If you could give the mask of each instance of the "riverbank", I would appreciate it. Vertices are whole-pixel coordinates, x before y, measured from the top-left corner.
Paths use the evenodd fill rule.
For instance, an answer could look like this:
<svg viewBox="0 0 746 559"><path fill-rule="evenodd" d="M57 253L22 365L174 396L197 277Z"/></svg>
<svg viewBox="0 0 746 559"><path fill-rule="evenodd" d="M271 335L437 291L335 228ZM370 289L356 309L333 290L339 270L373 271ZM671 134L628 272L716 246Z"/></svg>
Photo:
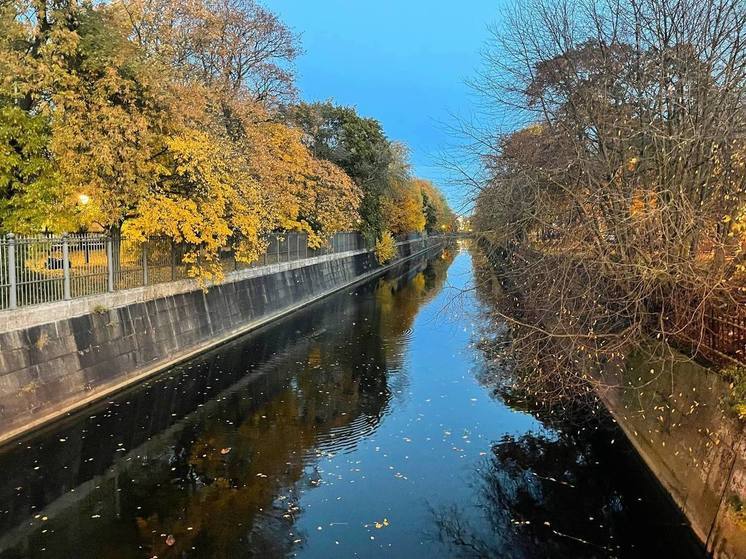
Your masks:
<svg viewBox="0 0 746 559"><path fill-rule="evenodd" d="M594 354L594 344L605 344L604 336L587 336L587 345L564 343L574 329L564 325L573 318L542 306L540 316L551 322L532 329L531 303L519 287L521 278L510 272L508 261L494 254L495 263L481 257L482 293L486 303L502 317L517 317L518 322L511 335L500 341L515 352L524 352L515 376L524 391L559 400L600 398L641 458L686 517L695 533L709 553L718 558L735 559L746 556L746 424L735 411L730 388L721 375L693 361L666 344L650 341L648 347L630 354L617 345ZM537 374L525 355L534 356L537 363L553 360L562 363ZM568 353L557 356L564 349Z"/></svg>
<svg viewBox="0 0 746 559"><path fill-rule="evenodd" d="M746 422L738 417L729 398L729 386L719 375L669 348L658 348L651 342L651 348L639 350L628 357L625 367L609 369L600 386L599 395L642 458L690 521L692 528L715 558L738 559L746 556L746 515L743 507L746 500ZM654 357L665 353L671 357L666 359Z"/></svg>
<svg viewBox="0 0 746 559"><path fill-rule="evenodd" d="M164 369L337 291L369 278L407 259L439 248L444 240L435 238L401 243L398 247L398 257L386 266L379 266L372 251L357 250L242 271L228 276L225 282L203 291L195 281L177 282L11 311L0 332L0 443L6 442L138 382Z"/></svg>

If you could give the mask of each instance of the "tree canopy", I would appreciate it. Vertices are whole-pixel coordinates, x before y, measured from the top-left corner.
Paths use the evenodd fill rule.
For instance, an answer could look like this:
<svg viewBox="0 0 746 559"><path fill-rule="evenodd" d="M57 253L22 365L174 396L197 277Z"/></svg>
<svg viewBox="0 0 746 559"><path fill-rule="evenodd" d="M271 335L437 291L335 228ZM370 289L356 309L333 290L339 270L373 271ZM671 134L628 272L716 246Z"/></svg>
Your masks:
<svg viewBox="0 0 746 559"><path fill-rule="evenodd" d="M477 196L475 225L489 244L503 252L523 254L513 262L525 300L521 309L525 338L531 342L532 370L577 370L584 380L586 356L610 358L652 334L663 339L673 337L698 347L706 338L708 314L727 316L743 305L746 273L744 138L746 71L744 44L745 14L743 0L707 0L614 2L603 0L533 0L515 6L505 31L497 32L487 52L483 77L475 84L495 115L508 110L520 121L515 130L479 136L486 177Z"/></svg>
<svg viewBox="0 0 746 559"><path fill-rule="evenodd" d="M359 117L354 110L326 104L297 104L292 64L300 49L298 39L276 16L252 0L10 0L0 4L0 158L0 232L28 233L97 230L117 231L138 242L153 236L166 237L184 246L194 275L210 279L220 278L219 253L231 248L239 261L252 261L261 254L267 233L286 230L307 232L311 248L321 246L334 232L359 228L377 238L386 227L399 231L422 230L420 215L386 222L382 212L384 196L402 196L410 178L406 150L389 141L377 121ZM410 212L424 211L412 195Z"/></svg>
<svg viewBox="0 0 746 559"><path fill-rule="evenodd" d="M354 108L338 106L330 102L317 103L302 103L285 107L282 111L285 121L303 130L304 143L316 157L325 159L343 168L363 192L360 210L362 231L372 238L380 238L383 232L388 231L395 234L425 230L428 210L431 216L429 231L453 229L454 217L443 196L432 183L412 177L406 146L387 138L380 123L373 119L359 116Z"/></svg>

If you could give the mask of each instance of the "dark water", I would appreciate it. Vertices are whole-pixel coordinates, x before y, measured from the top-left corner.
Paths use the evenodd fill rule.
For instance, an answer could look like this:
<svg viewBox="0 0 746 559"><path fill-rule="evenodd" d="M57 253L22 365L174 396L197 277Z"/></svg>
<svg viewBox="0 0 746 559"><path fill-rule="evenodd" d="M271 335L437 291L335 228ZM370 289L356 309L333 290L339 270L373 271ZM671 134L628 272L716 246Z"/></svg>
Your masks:
<svg viewBox="0 0 746 559"><path fill-rule="evenodd" d="M353 291L343 291L270 326L175 369L104 404L0 451L0 558L341 557L702 557L688 528L609 421L594 422L594 428L563 430L559 420L547 427L529 413L512 409L478 381L485 364L473 344L481 323L472 292L458 294L471 280L470 254L455 247L428 261L412 262Z"/></svg>

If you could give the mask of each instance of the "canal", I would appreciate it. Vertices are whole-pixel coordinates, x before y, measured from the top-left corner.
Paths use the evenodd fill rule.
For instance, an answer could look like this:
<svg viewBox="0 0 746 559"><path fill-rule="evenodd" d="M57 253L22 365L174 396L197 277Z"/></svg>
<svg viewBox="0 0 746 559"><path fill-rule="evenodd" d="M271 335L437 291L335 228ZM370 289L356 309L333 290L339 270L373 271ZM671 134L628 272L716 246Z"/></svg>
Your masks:
<svg viewBox="0 0 746 559"><path fill-rule="evenodd" d="M336 294L194 360L163 373L148 382L0 450L0 558L387 557L506 557L511 558L580 557L703 557L687 525L608 418L596 410L593 421L582 423L555 417L550 423L528 409L514 408L484 381L485 359L477 344L484 318L472 286L471 256L465 246L453 246L430 258L404 263L380 278Z"/></svg>

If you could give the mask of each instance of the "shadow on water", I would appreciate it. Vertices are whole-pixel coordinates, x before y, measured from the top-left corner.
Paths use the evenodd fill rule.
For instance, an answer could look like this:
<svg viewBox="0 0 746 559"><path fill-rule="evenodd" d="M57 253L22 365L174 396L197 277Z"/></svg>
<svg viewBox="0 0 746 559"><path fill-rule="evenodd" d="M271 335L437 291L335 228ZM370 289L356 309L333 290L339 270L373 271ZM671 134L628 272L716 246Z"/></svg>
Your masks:
<svg viewBox="0 0 746 559"><path fill-rule="evenodd" d="M547 416L489 382L487 358L473 343L480 332L479 303L468 289L473 274L468 252L451 249L404 263L382 277L341 292L160 375L143 384L0 450L0 559L48 557L80 558L387 557L702 557L685 524L601 409L592 412L603 419L580 426L561 414ZM453 291L444 284L462 290L462 305L453 304Z"/></svg>
<svg viewBox="0 0 746 559"><path fill-rule="evenodd" d="M473 501L466 506L458 503L432 509L438 540L449 550L452 557L577 558L628 557L632 558L697 557L705 556L684 518L675 508L608 415L600 411L595 420L580 427L575 423L567 424L562 419L549 421L543 429L516 436L507 434L493 444L472 475Z"/></svg>
<svg viewBox="0 0 746 559"><path fill-rule="evenodd" d="M442 285L449 260L419 258L401 264L377 280L341 292L169 371L138 387L0 451L0 557L77 557L283 556L294 544L292 525L298 513L298 492L316 485L314 462L321 455L353 451L358 440L374 431L389 407L393 392L386 372L400 368L401 352L387 350L382 334L405 335L420 305Z"/></svg>

